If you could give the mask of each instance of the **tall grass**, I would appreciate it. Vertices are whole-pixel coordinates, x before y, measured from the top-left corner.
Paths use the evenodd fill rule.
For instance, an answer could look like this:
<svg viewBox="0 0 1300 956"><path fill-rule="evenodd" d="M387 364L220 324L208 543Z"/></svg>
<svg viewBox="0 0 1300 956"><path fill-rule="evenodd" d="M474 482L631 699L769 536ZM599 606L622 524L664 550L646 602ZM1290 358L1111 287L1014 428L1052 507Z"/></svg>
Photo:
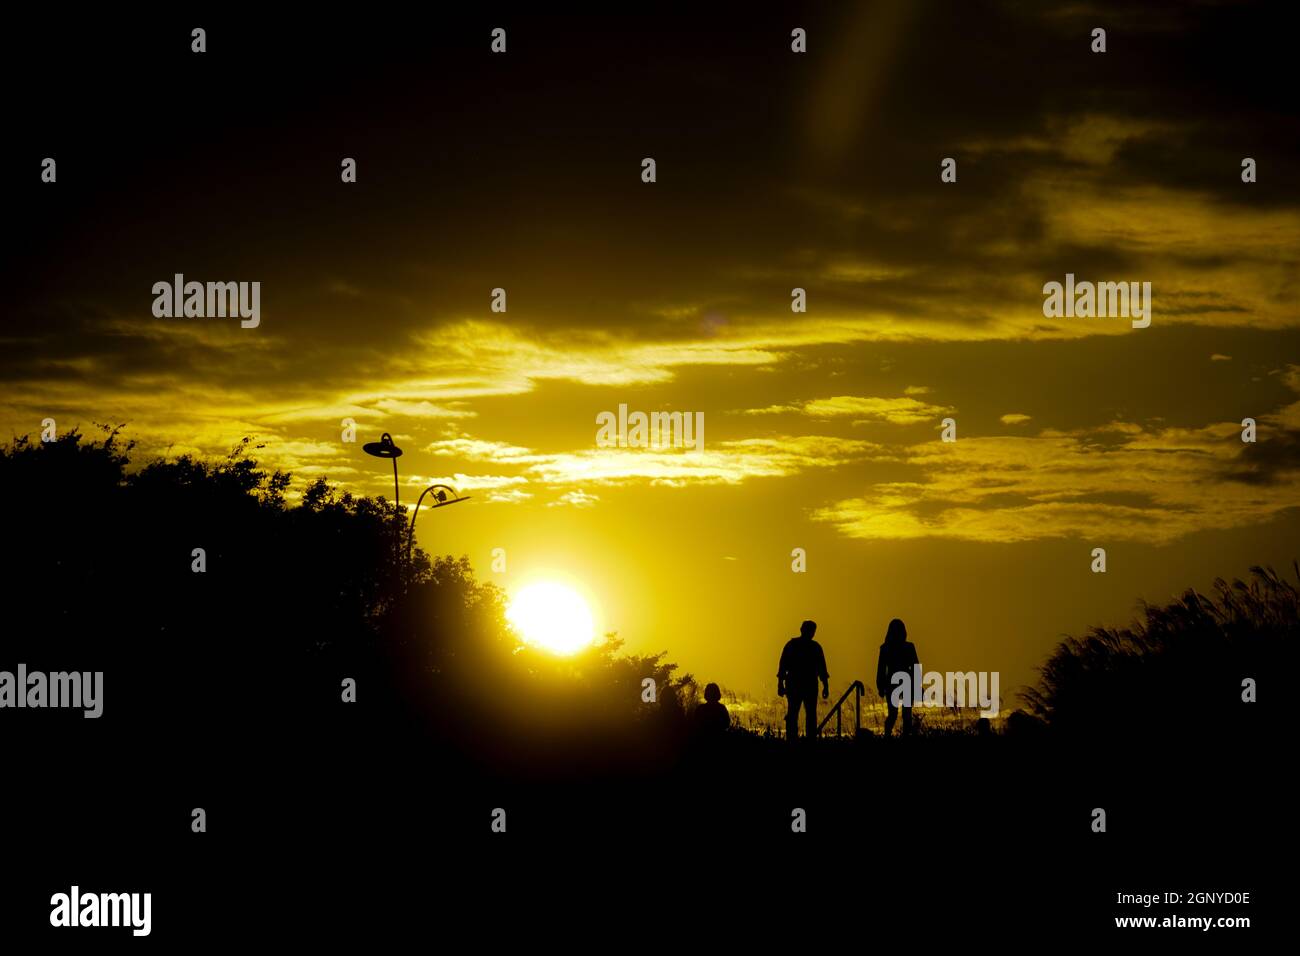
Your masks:
<svg viewBox="0 0 1300 956"><path fill-rule="evenodd" d="M1216 579L1210 596L1189 589L1181 598L1161 607L1142 603L1138 620L1123 628L1093 627L1083 638L1065 638L1041 669L1038 686L1021 693L1031 713L1058 730L1085 734L1122 725L1129 734L1176 724L1198 724L1218 730L1251 717L1243 707L1243 682L1250 678L1261 684L1269 677L1283 678L1285 658L1293 656L1300 627L1300 588L1269 567L1253 566L1248 581ZM1293 561L1292 572L1300 583L1300 565ZM1279 693L1276 681L1264 693Z"/></svg>

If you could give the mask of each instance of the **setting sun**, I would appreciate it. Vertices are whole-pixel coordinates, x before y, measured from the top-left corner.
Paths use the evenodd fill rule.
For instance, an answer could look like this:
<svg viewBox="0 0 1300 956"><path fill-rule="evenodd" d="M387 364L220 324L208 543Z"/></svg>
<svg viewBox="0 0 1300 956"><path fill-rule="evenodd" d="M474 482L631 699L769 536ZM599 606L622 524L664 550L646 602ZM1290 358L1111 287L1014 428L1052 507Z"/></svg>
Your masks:
<svg viewBox="0 0 1300 956"><path fill-rule="evenodd" d="M564 584L552 581L542 581L524 586L510 601L507 618L526 642L557 654L572 654L593 642L595 632L592 613L585 599L574 589Z"/></svg>

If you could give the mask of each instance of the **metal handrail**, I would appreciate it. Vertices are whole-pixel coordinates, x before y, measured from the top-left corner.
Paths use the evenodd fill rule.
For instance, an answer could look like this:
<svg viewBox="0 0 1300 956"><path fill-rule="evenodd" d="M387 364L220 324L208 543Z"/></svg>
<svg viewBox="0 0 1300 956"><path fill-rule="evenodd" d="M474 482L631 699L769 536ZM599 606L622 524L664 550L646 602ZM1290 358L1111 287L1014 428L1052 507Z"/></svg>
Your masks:
<svg viewBox="0 0 1300 956"><path fill-rule="evenodd" d="M854 728L856 738L861 729L860 718L860 701L865 692L865 688L861 681L855 679L836 703L826 714L818 725L817 732L819 736L823 727L828 723L832 715L836 715L837 736L842 735L842 705L851 693L856 691Z"/></svg>

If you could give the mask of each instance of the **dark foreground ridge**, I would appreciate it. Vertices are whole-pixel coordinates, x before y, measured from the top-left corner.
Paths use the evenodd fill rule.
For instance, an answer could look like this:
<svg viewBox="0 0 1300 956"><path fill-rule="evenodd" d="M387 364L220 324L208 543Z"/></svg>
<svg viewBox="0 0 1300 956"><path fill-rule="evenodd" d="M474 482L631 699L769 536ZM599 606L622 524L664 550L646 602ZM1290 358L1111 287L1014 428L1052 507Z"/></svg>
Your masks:
<svg viewBox="0 0 1300 956"><path fill-rule="evenodd" d="M1293 664L1295 587L1269 572L1213 601L1195 596L1148 613L1138 632L1096 632L1057 651L1028 714L999 733L788 740L732 729L700 736L686 716L695 685L663 659L592 650L578 668L518 647L503 624L501 593L476 581L466 561L415 556L398 566L403 521L385 501L341 496L318 482L296 506L283 500L288 476L262 473L241 448L216 466L183 459L126 472L126 451L113 437L87 444L74 435L44 446L20 442L0 455L0 476L13 501L79 501L80 509L15 509L6 542L16 598L7 605L4 671L103 673L97 718L66 707L3 710L7 889L0 918L15 938L49 933L50 896L70 890L153 893L154 939L233 944L267 933L308 945L364 934L418 932L473 912L487 934L537 941L535 926L575 918L582 939L664 939L686 925L737 939L764 923L753 912L770 910L779 930L800 931L790 907L815 902L826 925L956 919L1052 924L1072 935L1113 932L1116 894L1228 890L1252 893L1244 914L1263 921L1271 901L1262 881L1287 845L1292 743L1278 708ZM1241 703L1241 674L1264 676L1260 704ZM655 705L642 700L644 677L660 688ZM194 571L192 548L205 545L207 570ZM194 809L205 811L206 833L192 830ZM344 681L356 681L356 702L344 702Z"/></svg>

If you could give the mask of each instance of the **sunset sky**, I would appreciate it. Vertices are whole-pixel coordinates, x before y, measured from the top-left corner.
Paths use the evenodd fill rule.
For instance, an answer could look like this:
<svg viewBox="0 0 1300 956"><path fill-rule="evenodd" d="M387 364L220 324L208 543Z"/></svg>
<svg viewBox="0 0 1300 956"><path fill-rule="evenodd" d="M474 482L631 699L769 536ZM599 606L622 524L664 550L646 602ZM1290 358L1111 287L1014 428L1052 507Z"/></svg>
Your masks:
<svg viewBox="0 0 1300 956"><path fill-rule="evenodd" d="M6 173L12 237L0 365L0 422L8 436L110 421L139 443L133 457L224 454L245 435L265 444L259 460L294 472L296 492L320 475L355 493L392 495L392 470L360 449L386 431L400 444L403 502L434 480L452 484L475 501L420 516L416 538L427 551L469 555L480 577L512 590L531 577L565 577L591 600L599 629L618 632L632 652L663 651L698 678L763 697L773 694L779 650L805 617L817 620L836 694L854 677L869 681L889 618L902 617L928 670L998 670L1008 699L1065 633L1129 621L1139 597L1156 602L1259 563L1290 564L1300 540L1300 157L1289 38L1260 7L1215 3L1118 5L889 2L598 18L491 13L259 32L256 23L159 23L153 32L103 41L94 31L49 42L50 79L6 77L29 92L13 109ZM199 281L261 281L261 324L153 317L151 285L179 273ZM1042 286L1069 273L1081 280L1152 282L1153 320L1044 319ZM703 452L596 448L596 416L623 404L634 410L704 412ZM100 63L101 84L62 84L60 62ZM190 27L207 25L208 53L190 53ZM1107 548L1108 573L1089 572L1092 548ZM340 183L342 158L357 159L358 183ZM1240 421L1258 420L1259 443L1242 444ZM57 159L57 183L38 181L43 157ZM807 314L791 313L791 288L807 289ZM807 29L808 53L790 52L792 28ZM495 26L507 29L507 53L488 52ZM957 183L940 183L942 158L957 159ZM1107 29L1107 53L1090 52L1092 28ZM1258 161L1258 183L1241 182L1242 158ZM957 442L939 441L942 418L957 420ZM657 160L657 183L641 182L642 158ZM494 287L507 290L508 312L489 310ZM339 441L346 417L358 422L357 444ZM507 573L490 571L492 549L506 549ZM791 572L793 548L807 550L807 573Z"/></svg>

